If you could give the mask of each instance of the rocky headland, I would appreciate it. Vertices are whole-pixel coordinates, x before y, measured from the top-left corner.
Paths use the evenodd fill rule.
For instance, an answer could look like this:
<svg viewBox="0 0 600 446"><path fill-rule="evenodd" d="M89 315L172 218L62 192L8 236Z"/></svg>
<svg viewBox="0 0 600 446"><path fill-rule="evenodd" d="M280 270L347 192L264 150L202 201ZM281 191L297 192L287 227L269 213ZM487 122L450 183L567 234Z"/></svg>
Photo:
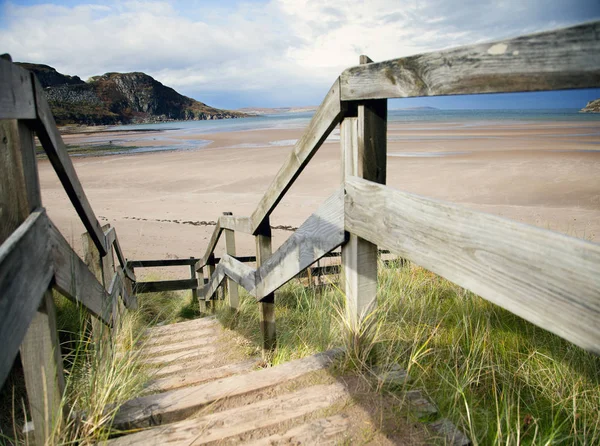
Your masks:
<svg viewBox="0 0 600 446"><path fill-rule="evenodd" d="M581 112L590 113L600 113L600 99L596 99L587 103L586 107L580 110Z"/></svg>
<svg viewBox="0 0 600 446"><path fill-rule="evenodd" d="M164 85L145 73L138 72L126 73L109 73L91 78L86 82L75 76L63 75L50 66L30 63L17 63L23 67L35 73L43 87L57 124L106 125L140 123L152 123L168 121L227 119L249 116L240 112L217 109L191 98L181 95L173 89Z"/></svg>

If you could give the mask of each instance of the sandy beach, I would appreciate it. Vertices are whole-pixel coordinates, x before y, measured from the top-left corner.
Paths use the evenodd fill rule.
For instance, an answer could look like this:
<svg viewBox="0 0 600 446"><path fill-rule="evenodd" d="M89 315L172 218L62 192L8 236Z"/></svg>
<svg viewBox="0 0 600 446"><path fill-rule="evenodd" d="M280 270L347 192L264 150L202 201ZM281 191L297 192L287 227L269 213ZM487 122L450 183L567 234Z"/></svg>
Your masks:
<svg viewBox="0 0 600 446"><path fill-rule="evenodd" d="M388 130L388 186L438 199L459 203L465 206L597 242L600 238L600 127L598 122L545 121L521 123L512 121L469 125L462 123L390 123ZM129 259L171 258L201 256L214 227L211 223L226 210L240 216L250 215L302 132L303 128L289 128L193 134L185 132L111 132L109 141L116 145L136 145L135 138L146 145L185 144L186 150L74 158L75 168L99 220L116 227L122 247ZM340 154L339 135L337 131L321 148L272 216L271 225L299 226L340 184ZM51 218L79 253L83 228L47 159L39 161L43 201ZM65 134L67 144L107 140L108 133ZM254 242L251 236L239 235L236 241L239 255L254 254ZM274 230L274 245L278 247L291 233L286 230ZM157 272L162 276L185 277L188 271L175 269ZM197 141L198 150L188 150Z"/></svg>

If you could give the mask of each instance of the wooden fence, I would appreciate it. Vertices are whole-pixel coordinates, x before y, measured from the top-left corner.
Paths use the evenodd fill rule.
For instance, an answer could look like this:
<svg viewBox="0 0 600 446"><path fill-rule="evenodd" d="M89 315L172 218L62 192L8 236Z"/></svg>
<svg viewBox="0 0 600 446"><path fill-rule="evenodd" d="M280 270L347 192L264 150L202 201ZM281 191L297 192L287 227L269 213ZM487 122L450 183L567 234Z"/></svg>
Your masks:
<svg viewBox="0 0 600 446"><path fill-rule="evenodd" d="M549 90L600 87L600 21L564 29L377 63L361 55L360 65L345 70L335 82L251 216L241 217L227 213L219 218L203 257L195 259L126 262L114 228L100 226L87 199L35 76L7 60L0 60L0 109L2 153L0 160L0 344L0 384L4 381L20 348L35 431L44 432L53 417L60 416L57 405L63 390L62 363L57 337L51 288L84 306L101 324L115 326L121 307L134 308L137 293L169 289L192 289L203 310L226 284L228 304L235 310L239 305L238 284L255 297L259 305L265 350L275 348L274 292L289 280L340 246L348 316L356 327L376 304L378 246L424 267L591 352L600 353L600 245L447 203L386 187L387 98ZM343 177L339 189L284 242L278 250L272 253L270 215L333 129L340 125ZM85 227L85 262L80 259L47 216L41 203L33 137L35 132ZM178 281L136 283L134 268L172 265L190 266L190 278ZM256 268L248 265L235 255L235 232L256 236ZM224 233L227 253L217 260L214 253L218 240ZM50 421L44 417L46 402L49 406ZM43 445L43 436L36 435L37 442ZM114 266L113 251L119 262Z"/></svg>
<svg viewBox="0 0 600 446"><path fill-rule="evenodd" d="M360 65L345 70L335 82L255 210L250 217L221 216L203 257L196 264L196 270L208 269L210 278L199 294L199 300L211 300L224 280L238 284L255 296L260 305L265 348L275 345L274 291L330 251L341 246L348 317L357 325L376 304L377 270L377 247L381 247L430 270L537 325L595 353L600 353L600 245L443 202L386 187L386 164L387 98L534 91L600 87L600 21L560 30L376 63L361 55ZM271 253L270 215L330 133L340 124L343 178L341 186L275 253ZM227 254L216 264L213 251L223 231L231 241L231 230L256 236L257 268L251 268Z"/></svg>

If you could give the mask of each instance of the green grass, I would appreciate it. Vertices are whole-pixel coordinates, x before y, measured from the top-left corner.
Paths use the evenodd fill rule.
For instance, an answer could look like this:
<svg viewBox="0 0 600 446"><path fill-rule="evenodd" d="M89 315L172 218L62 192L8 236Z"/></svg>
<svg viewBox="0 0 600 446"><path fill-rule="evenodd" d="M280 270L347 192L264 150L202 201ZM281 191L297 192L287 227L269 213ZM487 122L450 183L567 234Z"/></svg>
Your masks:
<svg viewBox="0 0 600 446"><path fill-rule="evenodd" d="M63 407L68 408L66 421L60 421L52 427L51 437L47 439L47 445L95 444L108 438L112 421L120 405L124 402L141 394L149 376L139 362L137 353L142 335L147 328L154 325L172 323L198 316L197 307L190 303L190 293L174 292L144 294L138 297L139 310L125 312L117 329L113 332L100 337L92 335L90 319L84 309L59 295L55 295L57 321L65 372L65 396L62 401ZM10 414L13 426L8 429L5 425L0 435L0 444L32 444L31 439L21 434L26 403L22 377L17 372L10 382L17 390L12 398L2 400L1 412Z"/></svg>
<svg viewBox="0 0 600 446"><path fill-rule="evenodd" d="M422 388L437 405L441 415L450 419L468 435L476 445L494 444L577 444L588 445L600 443L600 359L455 285L423 269L410 264L381 265L379 269L378 307L368 318L360 333L351 332L343 310L344 295L335 283L319 293L306 289L297 281L290 282L276 294L277 346L272 363L280 363L340 345L347 347L345 370L368 376L373 365L388 367L399 363L412 377L408 388ZM234 319L222 304L217 306L218 317L252 341L254 350L259 350L258 306L249 296L243 295L239 316Z"/></svg>

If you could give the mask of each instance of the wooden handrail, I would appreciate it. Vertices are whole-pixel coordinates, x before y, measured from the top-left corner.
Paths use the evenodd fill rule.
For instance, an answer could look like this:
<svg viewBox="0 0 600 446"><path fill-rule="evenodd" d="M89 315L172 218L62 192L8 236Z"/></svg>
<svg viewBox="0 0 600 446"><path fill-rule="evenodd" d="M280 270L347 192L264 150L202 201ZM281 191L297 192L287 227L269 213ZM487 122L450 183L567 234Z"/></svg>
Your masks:
<svg viewBox="0 0 600 446"><path fill-rule="evenodd" d="M600 81L600 20L591 23L489 43L479 44L348 68L340 75L341 101L353 101L370 99L469 94L519 92L599 87Z"/></svg>
<svg viewBox="0 0 600 446"><path fill-rule="evenodd" d="M207 248L203 257L196 263L195 267L196 271L198 271L205 266L206 266L214 252L214 250L219 240L220 236L222 232L222 230L219 219L216 224L208 244Z"/></svg>
<svg viewBox="0 0 600 446"><path fill-rule="evenodd" d="M465 288L527 320L560 336L587 350L600 354L600 245L493 215L401 191L351 176L345 183L345 229L373 243L383 247Z"/></svg>
<svg viewBox="0 0 600 446"><path fill-rule="evenodd" d="M81 304L93 315L106 325L111 326L112 299L110 301L107 291L73 249L53 223L48 221L49 230L48 235L52 250L52 255L55 272L55 286L61 294L73 301Z"/></svg>
<svg viewBox="0 0 600 446"><path fill-rule="evenodd" d="M50 246L47 242L47 218L44 210L36 210L0 245L0 337L2 344L0 351L0 386L4 381L8 374L29 326L37 311L43 296L48 288L54 274L54 269L50 253Z"/></svg>
<svg viewBox="0 0 600 446"><path fill-rule="evenodd" d="M341 189L335 193L313 214L281 245L277 251L258 268L254 269L228 255L224 255L201 293L205 300L211 299L214 293L225 277L229 277L243 287L260 301L265 297L283 285L326 254L341 245L345 239L343 223L343 190Z"/></svg>
<svg viewBox="0 0 600 446"><path fill-rule="evenodd" d="M106 256L108 248L104 234L83 189L59 132L40 84L35 75L31 74L31 82L33 82L35 98L37 118L34 122L34 129L54 169L86 229L90 235L101 255Z"/></svg>
<svg viewBox="0 0 600 446"><path fill-rule="evenodd" d="M252 224L252 231L255 235L263 222L271 213L292 185L325 140L342 119L344 110L340 101L339 79L336 80L312 118L306 130L296 144L251 216Z"/></svg>
<svg viewBox="0 0 600 446"><path fill-rule="evenodd" d="M252 225L252 221L250 217L241 217L229 215L223 215L219 217L220 228L224 229L233 230L233 231L247 234L253 234Z"/></svg>

